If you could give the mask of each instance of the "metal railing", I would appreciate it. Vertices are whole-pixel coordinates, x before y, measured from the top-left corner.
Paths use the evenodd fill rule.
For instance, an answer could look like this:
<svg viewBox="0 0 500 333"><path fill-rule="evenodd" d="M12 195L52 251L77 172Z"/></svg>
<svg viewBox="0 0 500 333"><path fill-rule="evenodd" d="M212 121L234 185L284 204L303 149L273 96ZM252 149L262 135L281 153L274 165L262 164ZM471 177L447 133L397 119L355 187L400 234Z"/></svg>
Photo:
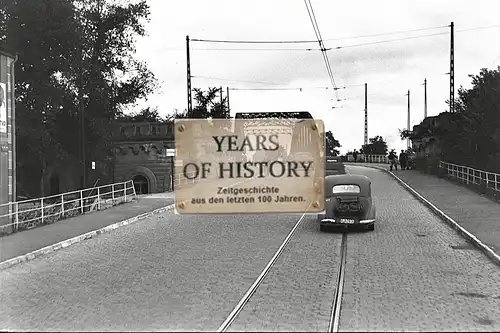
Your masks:
<svg viewBox="0 0 500 333"><path fill-rule="evenodd" d="M185 177L184 174L176 174L174 177L174 183L173 181L174 187L174 188L182 184L193 184L197 181L199 181L199 179L190 179ZM189 177L194 176L195 172L193 171L191 171L187 173Z"/></svg>
<svg viewBox="0 0 500 333"><path fill-rule="evenodd" d="M80 215L94 211L111 207L121 203L130 201L136 197L136 191L132 180L129 181L85 189L41 198L31 199L16 202L12 202L0 205L0 222L5 222L0 224L0 234L6 234L6 228L11 227L12 232L25 229L30 229L35 226L42 224L47 224L55 222L59 220Z"/></svg>
<svg viewBox="0 0 500 333"><path fill-rule="evenodd" d="M489 189L493 189L495 191L500 192L500 174L479 170L470 167L439 161L439 168L445 171L447 176L458 180L464 183L469 184L474 184L480 186L484 186Z"/></svg>
<svg viewBox="0 0 500 333"><path fill-rule="evenodd" d="M357 157L357 161L359 162L370 163L376 163L389 164L389 160L387 155L383 155L367 154L368 155L363 154L359 154ZM350 155L347 155L347 161L350 162L354 162L354 158L352 154L348 154Z"/></svg>

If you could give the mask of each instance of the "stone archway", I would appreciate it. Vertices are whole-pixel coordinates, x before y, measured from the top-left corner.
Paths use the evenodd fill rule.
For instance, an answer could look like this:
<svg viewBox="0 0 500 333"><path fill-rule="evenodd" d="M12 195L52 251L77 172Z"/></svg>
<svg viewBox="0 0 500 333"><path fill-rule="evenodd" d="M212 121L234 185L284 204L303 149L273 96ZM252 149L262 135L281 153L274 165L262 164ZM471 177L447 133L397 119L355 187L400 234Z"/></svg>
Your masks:
<svg viewBox="0 0 500 333"><path fill-rule="evenodd" d="M126 180L134 180L135 177L140 176L145 177L148 182L148 192L151 193L156 193L157 191L157 179L153 172L148 168L141 166L136 166L128 171L127 174Z"/></svg>
<svg viewBox="0 0 500 333"><path fill-rule="evenodd" d="M146 194L150 193L149 187L149 180L144 176L140 174L137 175L132 178L134 185L136 193L137 194Z"/></svg>

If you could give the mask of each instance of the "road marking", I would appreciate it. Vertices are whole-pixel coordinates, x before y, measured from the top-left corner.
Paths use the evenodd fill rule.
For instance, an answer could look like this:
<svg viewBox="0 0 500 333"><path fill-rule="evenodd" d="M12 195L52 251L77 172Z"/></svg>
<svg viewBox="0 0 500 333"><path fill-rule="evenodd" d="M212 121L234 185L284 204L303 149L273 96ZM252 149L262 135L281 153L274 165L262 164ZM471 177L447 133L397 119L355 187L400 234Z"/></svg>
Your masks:
<svg viewBox="0 0 500 333"><path fill-rule="evenodd" d="M217 332L225 332L236 318L241 311L256 291L264 279L276 262L282 253L285 247L293 235L304 219L307 213L303 213L287 236L271 259L263 270L251 286L247 291L239 302L218 329ZM307 209L308 211L312 203L312 201Z"/></svg>
<svg viewBox="0 0 500 333"><path fill-rule="evenodd" d="M371 166L363 165L365 167L379 170L384 171L389 174L396 179L399 183L432 211L439 217L452 227L458 234L465 238L478 248L492 261L496 264L500 266L500 256L492 249L486 245L475 236L464 228L457 222L452 218L445 213L424 197L392 172L382 167L375 166Z"/></svg>

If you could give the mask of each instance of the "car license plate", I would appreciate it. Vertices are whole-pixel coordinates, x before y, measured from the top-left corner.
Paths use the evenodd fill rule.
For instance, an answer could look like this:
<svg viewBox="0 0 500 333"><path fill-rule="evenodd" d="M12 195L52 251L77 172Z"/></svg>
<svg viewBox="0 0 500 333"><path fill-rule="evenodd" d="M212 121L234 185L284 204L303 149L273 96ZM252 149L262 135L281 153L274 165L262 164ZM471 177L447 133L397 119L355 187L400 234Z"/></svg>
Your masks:
<svg viewBox="0 0 500 333"><path fill-rule="evenodd" d="M355 220L353 219L346 219L342 218L341 220L340 218L340 223L350 224L354 224L355 222Z"/></svg>

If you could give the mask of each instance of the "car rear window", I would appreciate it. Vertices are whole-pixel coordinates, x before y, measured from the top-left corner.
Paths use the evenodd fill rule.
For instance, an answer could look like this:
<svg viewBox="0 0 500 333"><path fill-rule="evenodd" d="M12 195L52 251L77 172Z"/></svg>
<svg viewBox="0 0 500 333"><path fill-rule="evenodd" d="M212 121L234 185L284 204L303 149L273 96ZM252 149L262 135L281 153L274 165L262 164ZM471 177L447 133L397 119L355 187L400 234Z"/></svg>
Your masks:
<svg viewBox="0 0 500 333"><path fill-rule="evenodd" d="M360 193L361 191L360 187L357 185L335 185L332 190L333 194L340 193Z"/></svg>

